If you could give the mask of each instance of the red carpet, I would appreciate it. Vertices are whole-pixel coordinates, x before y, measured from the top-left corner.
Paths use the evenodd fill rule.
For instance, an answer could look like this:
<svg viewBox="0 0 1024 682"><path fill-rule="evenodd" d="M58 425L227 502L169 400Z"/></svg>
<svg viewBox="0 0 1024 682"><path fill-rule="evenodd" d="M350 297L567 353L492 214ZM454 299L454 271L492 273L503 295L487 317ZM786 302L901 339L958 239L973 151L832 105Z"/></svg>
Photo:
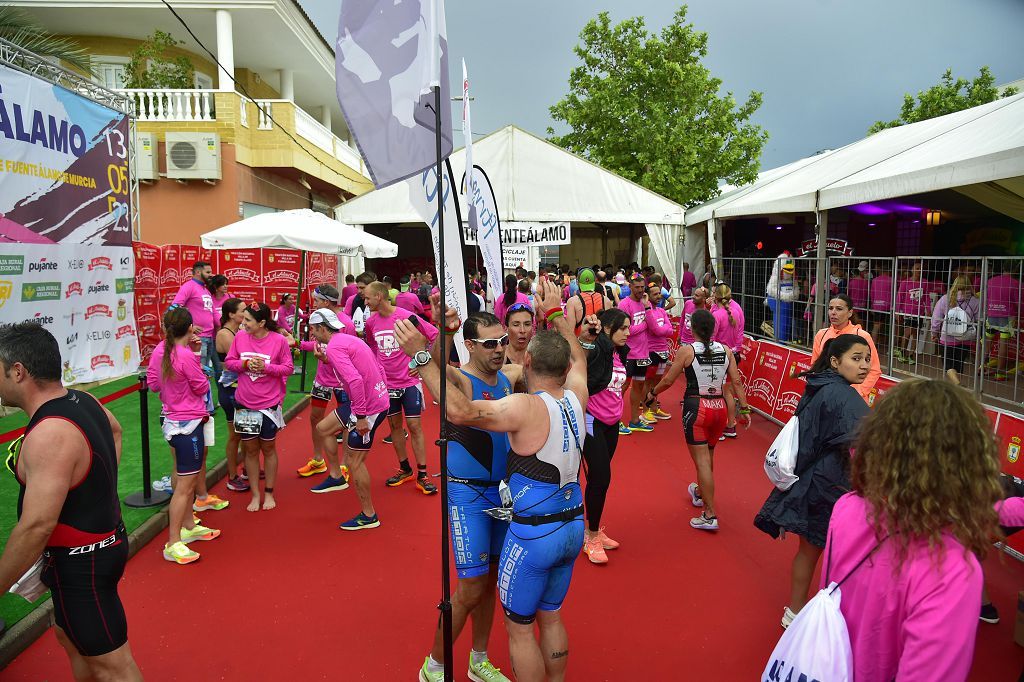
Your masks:
<svg viewBox="0 0 1024 682"><path fill-rule="evenodd" d="M357 512L354 490L315 496L293 472L308 457L309 425L303 414L279 438L284 474L278 484L278 510L248 514L243 508L249 497L217 488L216 493L233 503L227 511L204 514L205 523L224 530L219 540L194 545L204 556L198 563L179 568L161 559L162 535L131 560L122 586L134 654L148 680L413 680L432 642L439 597L438 497L424 497L411 484L388 490L383 483L396 464L392 447L378 442L371 455L374 498L383 525L376 530L345 534L336 524ZM606 567L593 566L580 557L564 612L572 644L568 680L756 680L781 632L779 620L788 596L788 569L796 541L774 542L753 527L751 520L771 488L761 469L761 457L778 429L758 418L753 428L719 447L716 474L722 530L715 536L688 527L692 512L684 488L694 475L676 416L650 433L621 438L605 518L609 534L623 544ZM994 557L985 563L989 589L1004 620L998 625L980 625L972 681L1016 680L1024 662L1024 650L1011 642L1017 590L1024 586L1024 567L1014 559ZM0 675L6 681L71 680L66 660L51 630ZM507 639L498 615L490 644L491 659L509 673ZM456 644L456 679L465 680L469 630ZM437 432L437 407L430 406L425 423L429 435ZM437 472L437 448L429 447L430 470Z"/></svg>

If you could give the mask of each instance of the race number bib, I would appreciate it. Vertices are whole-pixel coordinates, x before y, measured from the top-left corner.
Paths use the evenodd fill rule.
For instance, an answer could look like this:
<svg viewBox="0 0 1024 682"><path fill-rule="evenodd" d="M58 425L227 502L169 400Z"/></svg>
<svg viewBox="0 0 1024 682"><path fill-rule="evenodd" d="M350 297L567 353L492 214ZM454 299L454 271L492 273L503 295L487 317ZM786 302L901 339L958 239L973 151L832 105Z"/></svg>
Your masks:
<svg viewBox="0 0 1024 682"><path fill-rule="evenodd" d="M399 389L388 389L388 393L391 399L399 399L403 397L405 393L404 387Z"/></svg>
<svg viewBox="0 0 1024 682"><path fill-rule="evenodd" d="M636 360L636 367L645 367L649 366L653 363L650 358L640 359Z"/></svg>
<svg viewBox="0 0 1024 682"><path fill-rule="evenodd" d="M331 398L332 392L330 388L321 385L315 382L311 388L310 395L312 398L324 401L329 401Z"/></svg>
<svg viewBox="0 0 1024 682"><path fill-rule="evenodd" d="M660 360L664 361L668 361L669 357L669 352L667 351L655 351L655 356L656 354Z"/></svg>
<svg viewBox="0 0 1024 682"><path fill-rule="evenodd" d="M260 433L264 416L262 412L248 409L239 409L235 411L234 420L234 424L235 432L242 435L257 435Z"/></svg>

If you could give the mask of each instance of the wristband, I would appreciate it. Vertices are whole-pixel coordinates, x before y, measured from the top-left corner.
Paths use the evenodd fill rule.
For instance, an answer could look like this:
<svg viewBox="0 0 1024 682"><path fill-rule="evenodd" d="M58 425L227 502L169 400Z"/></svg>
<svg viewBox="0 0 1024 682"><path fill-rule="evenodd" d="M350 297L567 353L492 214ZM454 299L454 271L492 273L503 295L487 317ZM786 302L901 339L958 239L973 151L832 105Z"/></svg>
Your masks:
<svg viewBox="0 0 1024 682"><path fill-rule="evenodd" d="M245 359L242 364L243 364L243 369L246 371L250 371L249 368L249 359Z"/></svg>
<svg viewBox="0 0 1024 682"><path fill-rule="evenodd" d="M559 308L548 313L546 317L547 322L551 323L555 319L560 317L564 317L564 314Z"/></svg>
<svg viewBox="0 0 1024 682"><path fill-rule="evenodd" d="M561 314L562 312L561 307L553 307L544 313L545 317L550 320L552 315L557 312Z"/></svg>
<svg viewBox="0 0 1024 682"><path fill-rule="evenodd" d="M442 329L443 333L452 335L458 332L461 327L461 320L454 327L450 328L446 325L442 325Z"/></svg>
<svg viewBox="0 0 1024 682"><path fill-rule="evenodd" d="M741 407L738 412L741 414L747 415L751 414L751 409L748 407Z"/></svg>

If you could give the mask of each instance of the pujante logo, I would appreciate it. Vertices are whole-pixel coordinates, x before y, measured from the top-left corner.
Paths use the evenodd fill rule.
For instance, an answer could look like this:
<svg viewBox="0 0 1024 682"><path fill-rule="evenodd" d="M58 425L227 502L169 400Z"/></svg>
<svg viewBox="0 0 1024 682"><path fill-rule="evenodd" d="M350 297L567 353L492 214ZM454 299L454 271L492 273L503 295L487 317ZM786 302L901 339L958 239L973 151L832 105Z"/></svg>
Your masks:
<svg viewBox="0 0 1024 682"><path fill-rule="evenodd" d="M0 307L1 309L11 296L13 288L13 282L5 280L0 280Z"/></svg>
<svg viewBox="0 0 1024 682"><path fill-rule="evenodd" d="M72 370L70 361L64 361L63 366L62 378L65 383L70 384L75 381L75 375L73 370Z"/></svg>
<svg viewBox="0 0 1024 682"><path fill-rule="evenodd" d="M94 316L101 315L105 316L109 318L112 317L112 312L109 306L102 304L97 304L88 307L85 313L85 319L87 320Z"/></svg>
<svg viewBox="0 0 1024 682"><path fill-rule="evenodd" d="M73 295L83 295L83 291L82 286L80 282L72 282L67 286L65 293L64 298L69 298Z"/></svg>
<svg viewBox="0 0 1024 682"><path fill-rule="evenodd" d="M29 302L55 300L61 300L63 293L62 282L33 282L31 283L23 283L21 299L22 302Z"/></svg>
<svg viewBox="0 0 1024 682"><path fill-rule="evenodd" d="M91 258L88 268L89 271L102 268L112 271L112 263L110 258L103 256Z"/></svg>
<svg viewBox="0 0 1024 682"><path fill-rule="evenodd" d="M114 363L110 356L105 354L94 356L91 359L91 367L94 371L98 366L106 366L113 367Z"/></svg>
<svg viewBox="0 0 1024 682"><path fill-rule="evenodd" d="M108 284L105 284L98 281L94 284L89 286L87 292L88 294L101 293L109 292L110 288Z"/></svg>
<svg viewBox="0 0 1024 682"><path fill-rule="evenodd" d="M51 261L45 258L43 258L38 261L30 263L28 267L28 274L35 272L57 271L58 267L58 263L55 261Z"/></svg>
<svg viewBox="0 0 1024 682"><path fill-rule="evenodd" d="M118 302L116 314L118 321L124 321L127 316L127 312L126 303L125 299L119 299Z"/></svg>
<svg viewBox="0 0 1024 682"><path fill-rule="evenodd" d="M24 271L24 256L20 255L0 255L0 275L22 275Z"/></svg>
<svg viewBox="0 0 1024 682"><path fill-rule="evenodd" d="M115 340L119 340L126 336L135 336L135 329L130 325L125 325L120 327L116 331L115 336Z"/></svg>
<svg viewBox="0 0 1024 682"><path fill-rule="evenodd" d="M1007 450L1007 459L1009 463L1015 463L1019 460L1022 438L1013 435L1010 440Z"/></svg>

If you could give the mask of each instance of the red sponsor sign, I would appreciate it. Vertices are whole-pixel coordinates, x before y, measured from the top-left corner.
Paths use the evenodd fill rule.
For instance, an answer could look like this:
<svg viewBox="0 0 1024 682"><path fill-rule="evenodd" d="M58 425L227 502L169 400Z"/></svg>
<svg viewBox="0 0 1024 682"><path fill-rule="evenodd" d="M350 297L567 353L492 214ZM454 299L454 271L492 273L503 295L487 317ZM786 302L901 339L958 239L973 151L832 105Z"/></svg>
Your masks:
<svg viewBox="0 0 1024 682"><path fill-rule="evenodd" d="M159 291L157 302L157 305L160 311L165 311L172 305L173 301L177 294L179 289L178 287L163 287L157 291Z"/></svg>
<svg viewBox="0 0 1024 682"><path fill-rule="evenodd" d="M797 376L811 367L810 354L796 350L791 350L782 378L780 387L775 402L775 409L772 415L780 421L785 422L792 417L806 387L806 379Z"/></svg>
<svg viewBox="0 0 1024 682"><path fill-rule="evenodd" d="M103 256L91 258L88 266L88 270L91 271L99 269L105 269L112 272L112 263L110 258Z"/></svg>
<svg viewBox="0 0 1024 682"><path fill-rule="evenodd" d="M748 388L751 369L756 363L759 350L759 341L744 335L741 354L744 359L740 365L739 370L745 391ZM678 339L678 322L675 322L677 327L676 332ZM680 318L674 318L676 321Z"/></svg>
<svg viewBox="0 0 1024 682"><path fill-rule="evenodd" d="M91 367L94 371L98 366L106 366L113 367L114 363L109 355L99 355L91 357Z"/></svg>
<svg viewBox="0 0 1024 682"><path fill-rule="evenodd" d="M83 291L82 284L78 281L69 283L65 290L64 299L70 298L72 295L76 295L80 296L83 295Z"/></svg>
<svg viewBox="0 0 1024 682"><path fill-rule="evenodd" d="M257 287L262 286L262 257L259 249L233 249L217 251L217 263L216 272L225 275L229 281L229 291L241 287Z"/></svg>
<svg viewBox="0 0 1024 682"><path fill-rule="evenodd" d="M263 287L252 287L244 286L238 287L231 285L229 289L229 293L231 297L235 297L241 299L247 306L254 302L264 302L264 291Z"/></svg>
<svg viewBox="0 0 1024 682"><path fill-rule="evenodd" d="M304 284L310 284L315 285L324 283L324 255L319 253L306 253L305 278Z"/></svg>
<svg viewBox="0 0 1024 682"><path fill-rule="evenodd" d="M141 366L149 365L148 364L157 344L159 343L159 339L140 339L140 346Z"/></svg>
<svg viewBox="0 0 1024 682"><path fill-rule="evenodd" d="M161 251L159 247L141 242L133 242L133 247L135 259L135 287L158 287L159 279L161 272Z"/></svg>
<svg viewBox="0 0 1024 682"><path fill-rule="evenodd" d="M96 316L104 316L110 318L113 313L110 307L104 304L96 304L88 307L84 316L86 320Z"/></svg>
<svg viewBox="0 0 1024 682"><path fill-rule="evenodd" d="M322 283L336 284L338 280L338 256L325 254L323 258L323 276Z"/></svg>
<svg viewBox="0 0 1024 682"><path fill-rule="evenodd" d="M868 396L868 403L869 407L873 407L885 394L899 383L897 380L886 376L879 376L874 386Z"/></svg>
<svg viewBox="0 0 1024 682"><path fill-rule="evenodd" d="M185 280L181 279L181 254L179 245L165 245L160 247L161 254L158 286L162 287L175 286L182 284Z"/></svg>
<svg viewBox="0 0 1024 682"><path fill-rule="evenodd" d="M788 365L790 349L772 343L761 341L759 346L755 361L749 371L749 378L747 390L747 397L749 405L769 415L774 416L776 403L784 372Z"/></svg>
<svg viewBox="0 0 1024 682"><path fill-rule="evenodd" d="M284 295L290 294L293 304L296 294L296 289L288 287L268 287L264 287L264 301L275 313L280 305Z"/></svg>
<svg viewBox="0 0 1024 682"><path fill-rule="evenodd" d="M130 325L125 325L118 328L115 333L115 340L119 340L126 336L135 336L135 328Z"/></svg>
<svg viewBox="0 0 1024 682"><path fill-rule="evenodd" d="M286 287L290 285L298 287L301 252L291 249L281 249L263 248L262 253L262 270L263 278L262 282L264 286Z"/></svg>
<svg viewBox="0 0 1024 682"><path fill-rule="evenodd" d="M134 293L136 310L137 314L140 309L147 309L151 308L155 311L158 307L159 293L157 289L147 289L141 290L137 289Z"/></svg>
<svg viewBox="0 0 1024 682"><path fill-rule="evenodd" d="M1024 425L1024 418L1004 413L999 413L996 429L997 443L1002 471L1010 475L1024 478Z"/></svg>

